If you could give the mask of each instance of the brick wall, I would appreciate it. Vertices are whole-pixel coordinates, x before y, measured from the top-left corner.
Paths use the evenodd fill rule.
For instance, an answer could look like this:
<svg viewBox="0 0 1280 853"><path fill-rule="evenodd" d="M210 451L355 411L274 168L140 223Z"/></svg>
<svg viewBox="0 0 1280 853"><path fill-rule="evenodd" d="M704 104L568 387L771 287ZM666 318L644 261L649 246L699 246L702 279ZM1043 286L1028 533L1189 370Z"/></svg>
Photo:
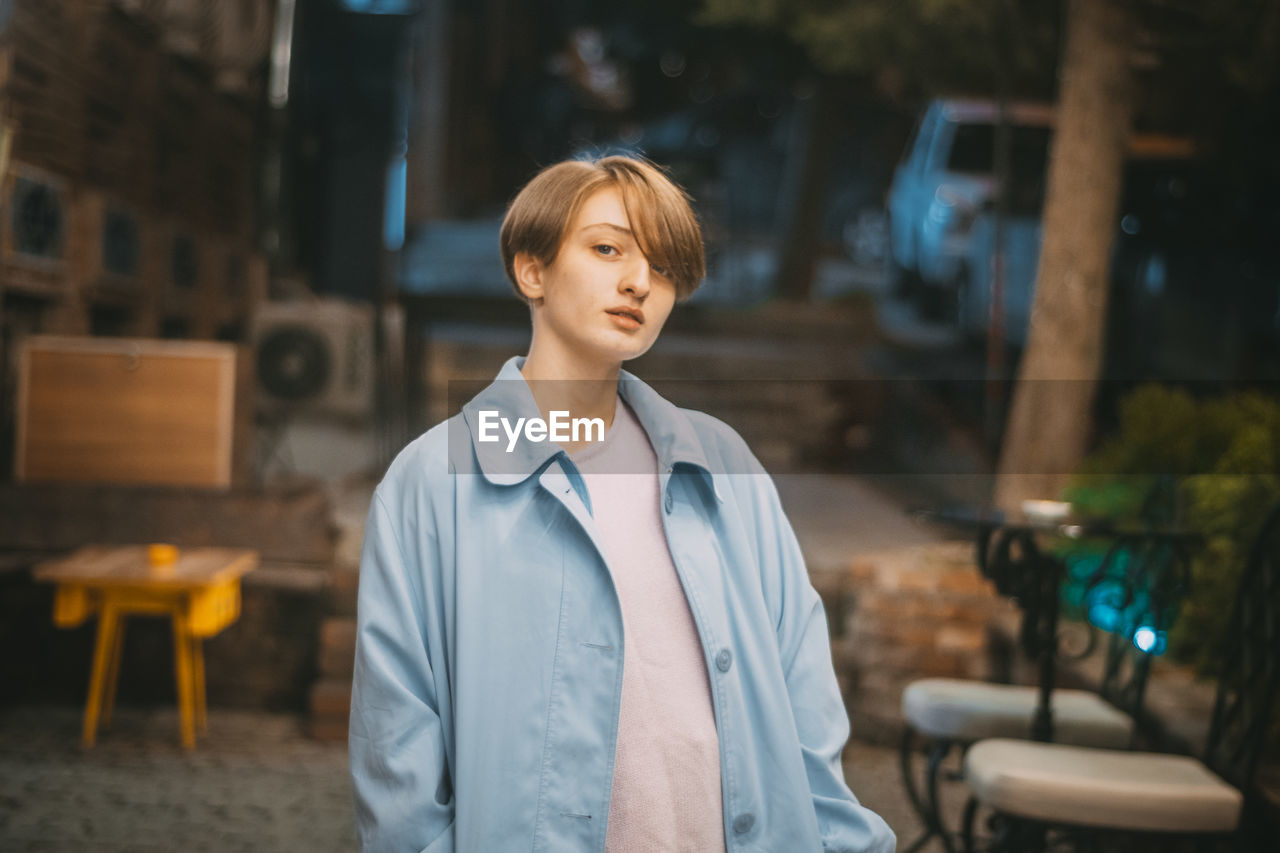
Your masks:
<svg viewBox="0 0 1280 853"><path fill-rule="evenodd" d="M895 742L901 731L900 697L903 688L914 679L933 676L998 680L1006 677L1007 643L1004 632L994 629L1018 618L1015 604L999 596L975 566L972 542L951 542L907 547L865 555L855 560L844 580L844 600L827 606L832 622L842 619L833 641L833 655L850 714L855 738L876 742Z"/></svg>

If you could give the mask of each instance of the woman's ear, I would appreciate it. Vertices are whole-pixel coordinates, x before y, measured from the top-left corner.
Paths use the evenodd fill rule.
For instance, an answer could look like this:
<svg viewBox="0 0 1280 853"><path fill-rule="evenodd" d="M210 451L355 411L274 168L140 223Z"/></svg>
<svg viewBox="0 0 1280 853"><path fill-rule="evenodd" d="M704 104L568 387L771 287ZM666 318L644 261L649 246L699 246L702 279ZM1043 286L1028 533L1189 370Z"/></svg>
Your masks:
<svg viewBox="0 0 1280 853"><path fill-rule="evenodd" d="M513 259L513 268L518 288L523 295L531 302L536 304L540 302L544 294L543 269L542 263L529 252L519 252Z"/></svg>

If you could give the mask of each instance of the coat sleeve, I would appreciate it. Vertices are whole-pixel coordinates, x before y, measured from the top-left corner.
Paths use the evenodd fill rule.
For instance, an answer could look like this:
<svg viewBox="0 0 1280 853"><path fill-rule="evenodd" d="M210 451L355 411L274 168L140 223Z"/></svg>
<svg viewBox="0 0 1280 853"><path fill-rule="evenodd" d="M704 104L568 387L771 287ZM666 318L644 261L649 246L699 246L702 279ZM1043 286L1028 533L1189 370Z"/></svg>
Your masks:
<svg viewBox="0 0 1280 853"><path fill-rule="evenodd" d="M357 636L349 736L349 755L360 847L366 851L425 851L451 853L454 849L454 799L428 646L423 579L433 577L430 554L405 554L397 527L379 495L375 494L366 526L359 578Z"/></svg>
<svg viewBox="0 0 1280 853"><path fill-rule="evenodd" d="M880 816L861 804L845 782L841 757L851 730L834 671L827 622L821 600L810 582L798 541L781 505L775 485L761 467L758 478L762 564L771 577L778 601L777 624L779 651L824 851L844 853L892 853L896 845L896 836Z"/></svg>

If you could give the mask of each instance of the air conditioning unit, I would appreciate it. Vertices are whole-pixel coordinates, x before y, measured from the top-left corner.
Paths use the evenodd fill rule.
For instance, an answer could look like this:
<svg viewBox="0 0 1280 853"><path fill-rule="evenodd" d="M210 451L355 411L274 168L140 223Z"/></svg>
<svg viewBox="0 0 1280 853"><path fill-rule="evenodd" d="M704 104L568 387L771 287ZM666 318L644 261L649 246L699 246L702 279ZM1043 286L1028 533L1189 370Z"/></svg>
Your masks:
<svg viewBox="0 0 1280 853"><path fill-rule="evenodd" d="M374 316L373 307L329 298L308 301L262 303L256 313L252 325L259 407L272 414L321 413L364 418L371 415L375 377Z"/></svg>

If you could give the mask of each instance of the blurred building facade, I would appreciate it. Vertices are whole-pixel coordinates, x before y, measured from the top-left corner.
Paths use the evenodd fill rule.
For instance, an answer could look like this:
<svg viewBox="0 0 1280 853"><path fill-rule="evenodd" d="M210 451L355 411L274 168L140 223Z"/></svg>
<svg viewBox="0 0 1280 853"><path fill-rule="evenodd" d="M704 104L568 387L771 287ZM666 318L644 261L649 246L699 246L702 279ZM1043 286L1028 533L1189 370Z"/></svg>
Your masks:
<svg viewBox="0 0 1280 853"><path fill-rule="evenodd" d="M189 0L82 0L62 2L16 0L3 4L0 38L0 164L3 219L0 235L0 436L9 457L17 347L27 334L46 333L244 340L255 307L267 290L267 262L256 246L256 159L261 139L258 94L271 31L273 2L196 2Z"/></svg>

